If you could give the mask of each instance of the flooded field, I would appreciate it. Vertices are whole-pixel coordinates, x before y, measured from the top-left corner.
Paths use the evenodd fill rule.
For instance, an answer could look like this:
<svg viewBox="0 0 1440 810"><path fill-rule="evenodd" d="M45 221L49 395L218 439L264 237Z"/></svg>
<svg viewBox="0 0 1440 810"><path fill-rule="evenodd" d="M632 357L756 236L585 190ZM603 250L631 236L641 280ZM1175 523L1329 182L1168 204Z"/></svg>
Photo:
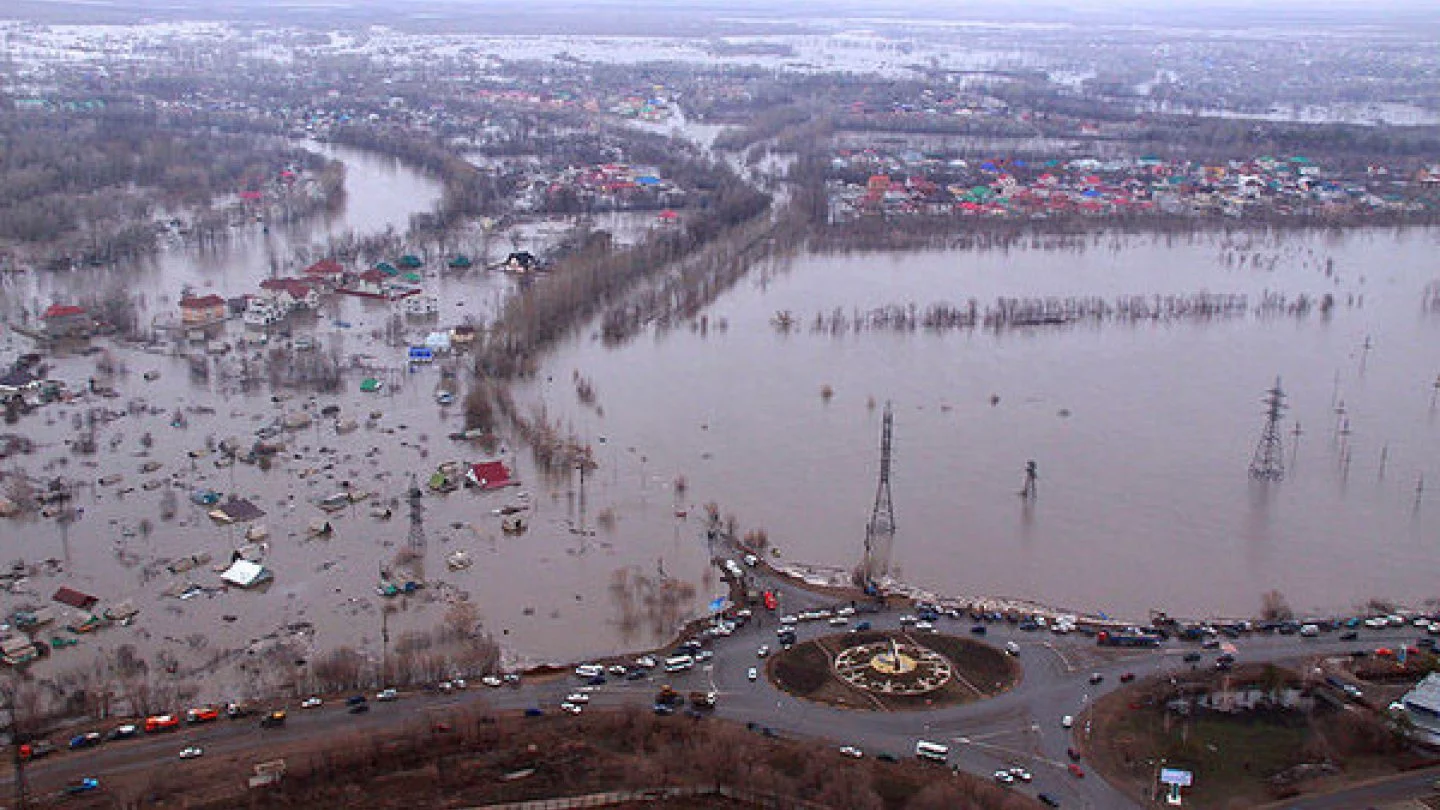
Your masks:
<svg viewBox="0 0 1440 810"><path fill-rule="evenodd" d="M1278 587L1298 610L1345 610L1374 596L1416 603L1434 596L1440 509L1434 498L1440 431L1434 400L1440 363L1440 316L1423 311L1422 290L1437 275L1432 258L1440 232L1417 229L1283 235L1099 236L1074 244L963 252L805 257L752 278L706 312L708 329L676 330L613 349L588 336L558 353L529 396L594 443L615 500L664 497L663 484L684 475L689 502L716 501L746 529L763 528L785 559L849 568L857 564L876 485L881 404L895 403L895 575L945 594L1026 597L1061 606L1140 617L1151 607L1188 615L1256 614L1262 592ZM874 307L965 303L973 297L981 311L1005 297L1195 296L1200 293L1246 295L1250 312L1239 317L1100 322L1007 330L850 328ZM1289 476L1280 484L1252 483L1246 472L1264 423L1261 397L1280 375L1291 406L1281 427ZM618 523L626 543L652 543L672 531L665 514L626 515ZM594 384L596 407L579 405L570 379L576 369ZM1017 497L1032 458L1040 474L1034 503ZM791 312L796 326L783 335L773 324L779 311ZM1327 316L1313 305L1329 292L1336 303ZM1305 315L1294 312L1301 294L1312 303Z"/></svg>
<svg viewBox="0 0 1440 810"><path fill-rule="evenodd" d="M49 405L5 429L36 442L34 453L5 458L3 469L75 484L73 523L40 516L5 521L5 562L25 562L0 598L5 613L48 605L60 585L140 609L132 624L103 628L33 667L42 677L80 668L127 645L202 684L202 696L221 698L289 679L292 665L348 644L375 660L414 633L446 625L453 604L471 602L511 663L572 659L656 645L723 590L709 569L699 518L712 500L745 530L763 527L784 560L852 568L874 494L880 405L896 406L894 575L947 594L1011 596L1134 616L1153 606L1188 614L1255 612L1261 591L1279 587L1299 609L1339 608L1376 596L1415 602L1429 597L1439 519L1418 482L1440 480L1434 401L1440 319L1421 310L1437 232L1369 230L1340 235L1146 237L1110 236L997 250L807 257L759 269L695 325L610 348L586 328L516 395L589 444L599 467L586 478L541 479L523 447L489 452L448 435L464 429L458 404L440 405L437 390L465 394L464 358L407 368L404 347L425 331L487 314L509 289L503 275L420 270L441 314L388 335L394 305L339 296L260 350L237 322L221 336L237 348L220 356L95 341L100 351L62 353L49 375L83 391L92 379L117 395ZM334 220L305 228L241 234L221 257L171 252L143 269L7 278L3 306L36 308L91 285L121 284L145 291L147 319L171 313L181 284L232 295L250 291L277 258L334 233L396 228L435 200L436 186L381 159L341 152L350 167L348 208ZM896 328L894 315L940 303L991 309L1008 297L1196 296L1245 294L1249 312L1208 319L1128 320L1006 330ZM1263 422L1258 399L1279 374L1294 406L1283 425L1290 476L1277 486L1251 483L1245 471ZM325 395L236 379L241 356L274 369L329 355L346 359L339 392ZM440 463L503 460L519 487L435 493L425 485ZM266 514L231 526L211 520L190 496L206 490L247 499ZM260 559L275 579L258 589L223 588L219 575L236 551ZM217 450L261 438L284 447L266 464L229 463ZM1039 465L1039 497L1029 504L1016 497L1027 459ZM378 596L384 578L425 583L411 595ZM503 513L519 509L525 531L506 533ZM23 337L6 334L8 354L29 349ZM577 395L577 375L594 390L588 405ZM795 320L787 333L773 325L782 310ZM1315 304L1328 292L1336 304L1326 315ZM92 434L97 453L74 452ZM320 502L354 497L329 513ZM418 513L406 496L420 485Z"/></svg>
<svg viewBox="0 0 1440 810"><path fill-rule="evenodd" d="M147 347L102 340L58 352L47 375L83 393L92 381L116 394L48 405L0 430L35 442L34 452L0 460L6 472L23 472L42 483L58 477L75 485L73 523L42 516L5 520L4 564L23 563L0 596L3 613L56 605L50 597L62 585L99 597L101 608L129 601L141 612L128 626L111 625L31 666L42 678L82 669L130 644L143 658L194 676L205 698L233 697L287 679L288 666L253 667L270 650L301 662L345 644L378 661L387 629L395 651L411 632L441 628L451 604L469 600L510 661L535 662L646 646L667 638L699 602L692 583L704 584L706 559L691 530L636 544L580 527L576 495L566 483L536 481L527 457L500 448L521 486L484 493L465 489L441 495L424 486L439 464L491 458L472 443L446 438L464 427L458 405L440 405L436 394L443 387L462 399L467 378L462 357L409 368L405 347L429 331L492 314L508 289L506 277L477 269L454 275L434 261L419 271L440 315L403 322L401 335L387 330L400 305L331 295L315 315L293 320L263 348L254 343L261 333L232 321L215 339L232 347L218 355L192 343L178 356L167 344ZM427 210L439 195L439 185L382 158L337 148L348 167L346 209L328 222L238 234L222 254L198 255L177 248L143 267L7 276L2 301L8 318L22 306L35 311L96 288L143 291L142 322L174 318L181 285L231 296L253 291L277 259L282 273L298 270L295 251L351 229L363 235L405 226L411 213ZM321 396L269 384L278 367L338 357L344 369L340 392ZM190 495L208 490L247 499L266 514L248 523L217 524ZM219 575L237 549L260 560L275 580L254 590L224 589ZM266 464L232 463L218 451L227 442L248 448L259 435L284 448ZM527 531L508 536L496 511L506 506L526 506ZM376 594L383 570L397 583L424 582L417 592L385 599ZM343 492L367 498L327 514L316 503ZM7 330L0 345L9 357L33 348L29 340ZM48 639L85 612L67 608L38 638ZM421 485L420 530L412 528L408 491ZM92 435L97 453L76 453L75 444ZM328 520L333 532L312 537L311 525ZM257 382L243 387L239 375L260 368ZM367 376L382 383L377 391L360 390Z"/></svg>

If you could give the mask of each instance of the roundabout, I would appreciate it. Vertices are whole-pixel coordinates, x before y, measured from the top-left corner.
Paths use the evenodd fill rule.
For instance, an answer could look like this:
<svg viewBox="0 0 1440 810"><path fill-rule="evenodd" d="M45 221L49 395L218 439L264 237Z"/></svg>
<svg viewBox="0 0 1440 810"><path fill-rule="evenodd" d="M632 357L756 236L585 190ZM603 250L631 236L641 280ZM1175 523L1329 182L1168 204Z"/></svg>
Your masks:
<svg viewBox="0 0 1440 810"><path fill-rule="evenodd" d="M1021 668L1016 660L995 647L974 640L942 634L916 634L900 631L837 634L806 641L771 658L766 672L777 687L797 697L854 709L871 710L929 709L984 700L1011 689L1021 678Z"/></svg>

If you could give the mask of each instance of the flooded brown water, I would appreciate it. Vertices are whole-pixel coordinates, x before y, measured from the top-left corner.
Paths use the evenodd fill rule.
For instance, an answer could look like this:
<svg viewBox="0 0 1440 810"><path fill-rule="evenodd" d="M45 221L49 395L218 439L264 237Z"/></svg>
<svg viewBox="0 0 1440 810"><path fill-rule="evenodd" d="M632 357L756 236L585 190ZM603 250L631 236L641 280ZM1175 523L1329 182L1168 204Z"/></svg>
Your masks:
<svg viewBox="0 0 1440 810"><path fill-rule="evenodd" d="M656 645L719 591L699 531L704 502L716 501L746 528L763 527L788 560L852 567L875 492L879 406L895 402L896 575L946 594L1019 596L1082 609L1133 614L1155 606L1183 613L1254 612L1262 591L1278 586L1298 608L1341 608L1372 595L1414 601L1430 597L1439 504L1415 503L1418 476L1440 482L1430 384L1440 370L1439 321L1420 312L1420 290L1430 278L1436 231L1367 231L1274 239L1101 237L1079 249L803 257L784 267L762 268L707 312L710 329L649 335L623 348L605 348L586 330L519 391L591 444L601 467L585 482L540 480L525 451L502 450L523 484L519 489L424 497L424 591L392 602L391 637L437 626L450 599L469 597L512 661L566 660ZM265 388L242 396L224 376L234 360L211 361L210 379L191 378L185 358L116 346L118 398L49 406L16 426L42 446L5 466L79 481L80 519L64 533L52 519L5 522L6 560L62 560L61 572L40 575L0 599L4 611L47 604L56 586L70 585L112 602L131 598L142 611L134 626L108 628L36 668L44 676L130 643L204 676L206 693L219 698L259 686L231 666L248 646L295 622L314 625L301 639L311 653L349 643L379 657L381 599L373 593L378 573L410 539L404 491L443 461L480 460L480 450L444 437L462 425L458 409L435 404L440 367L403 370L404 345L386 345L377 332L390 315L387 305L345 298L295 332L370 360L372 372L348 371L342 394L317 397ZM1006 296L1198 293L1338 293L1332 315L943 333L778 334L768 323L776 310L791 309L803 323L831 309ZM216 525L184 497L196 486L245 496L265 510L275 582L260 592L206 590L184 600L168 594L190 582L211 589L243 530ZM349 154L351 192L345 215L325 228L396 225L434 200L435 185L384 162ZM247 291L269 268L262 234L218 263L170 255L132 277L161 313L160 294L194 278L227 295ZM1305 429L1289 479L1270 488L1250 483L1245 471L1262 423L1259 398L1279 373ZM216 467L206 439L243 438L285 415L333 404L362 427L342 436L327 417L287 434L288 450L273 468ZM426 267L426 287L441 299L441 319L409 326L411 339L503 294L505 281L480 272L451 277ZM391 520L372 518L368 501L332 515L333 539L308 540L305 527L324 515L314 503L348 483L396 506ZM8 279L4 305L33 306L96 279L81 274ZM97 456L72 454L75 420L97 405L128 413L97 427ZM95 372L95 357L61 357L53 374L80 389ZM495 508L528 502L534 509L525 535L503 535ZM1016 496L1026 458L1039 462L1040 498L1028 508ZM600 409L580 406L571 379L577 368L594 382ZM1350 421L1348 472L1331 398L1344 399ZM207 552L214 562L175 576L161 562ZM158 517L167 486L181 497L175 521ZM362 183L409 190L378 204ZM475 565L449 572L446 555L464 548ZM379 394L357 391L365 372L387 380ZM666 599L661 581L688 585ZM315 236L275 233L296 245ZM170 426L178 406L188 424Z"/></svg>
<svg viewBox="0 0 1440 810"><path fill-rule="evenodd" d="M122 370L111 378L97 374L98 357L71 353L53 359L52 376L81 391L93 376L117 389L119 397L47 406L8 428L36 441L37 451L3 463L38 478L63 477L77 483L78 520L65 531L52 518L5 521L5 562L58 560L59 570L35 576L0 597L3 612L46 605L60 584L94 594L106 605L131 599L142 612L132 627L109 627L33 667L46 678L133 643L149 661L162 653L203 683L206 697L234 696L262 686L231 666L294 623L314 628L296 637L306 655L352 644L378 659L381 651L381 599L374 593L379 573L411 539L405 495L414 477L422 483L441 461L481 461L479 449L444 438L464 426L457 407L441 407L433 397L445 367L464 379L463 362L405 369L406 341L390 345L382 336L393 309L386 303L336 296L314 318L297 320L291 329L318 341L314 354L361 355L369 370L347 370L342 393L322 397L261 385L243 394L234 378L240 351L207 360L209 378L193 377L188 360L163 347L145 348L100 341ZM479 605L483 624L517 661L549 660L647 646L669 637L697 598L666 601L656 597L657 569L685 582L704 582L706 559L687 535L632 544L575 530L574 503L563 487L539 486L525 461L508 454L523 487L488 493L461 492L423 498L424 557L418 571L429 585L415 596L392 599L391 638L439 626L448 602L467 597ZM221 254L168 253L142 267L9 277L3 298L6 315L71 299L87 290L114 284L143 292L146 319L171 317L182 283L232 296L250 291L269 273L271 256L292 257L295 246L320 245L327 234L405 227L410 213L426 210L438 199L439 185L383 158L337 149L349 167L347 205L338 218L309 225L241 233ZM198 487L249 498L269 514L258 521L271 532L265 561L276 580L260 592L221 591L217 570L244 541L244 526L218 526L186 497ZM431 264L423 270L426 290L439 298L440 318L405 324L410 342L473 313L485 317L508 290L506 279L478 270L456 276ZM309 427L283 433L287 448L269 472L252 465L218 466L206 446L233 436L246 448L260 428L300 411L314 419ZM308 524L326 515L313 502L339 491L343 481L376 497L330 516L336 532L328 541L307 538ZM494 508L530 502L531 529L517 538L503 535ZM69 449L94 408L112 412L94 430L100 453L82 457ZM209 554L212 562L176 576L163 563L192 554ZM360 428L344 435L318 411L331 404ZM471 554L473 567L448 571L445 558L458 548ZM9 355L32 348L27 340L7 331L1 344ZM385 521L370 516L371 501L395 502L395 516ZM174 521L159 516L166 489L180 497ZM370 374L387 382L378 394L359 393L359 381ZM232 322L220 338L231 343L257 335ZM251 349L252 366L266 367L260 350ZM207 589L178 599L187 583ZM183 428L171 425L177 408L186 417ZM203 358L202 347L190 345L186 353Z"/></svg>
<svg viewBox="0 0 1440 810"><path fill-rule="evenodd" d="M627 499L665 499L665 484L683 474L693 503L716 501L746 529L762 526L787 559L851 568L857 563L878 474L879 403L894 401L895 568L900 579L946 594L1026 597L1055 605L1143 618L1150 607L1187 615L1255 614L1263 591L1278 587L1298 610L1345 610L1372 596L1414 602L1430 598L1440 565L1440 506L1433 492L1440 475L1440 425L1432 400L1440 362L1440 316L1422 312L1421 291L1435 276L1436 230L1179 237L1099 236L1077 249L1019 248L993 251L803 257L726 295L707 312L710 328L651 335L617 350L588 337L557 353L533 396L600 449L601 473ZM1333 313L974 331L817 334L806 328L818 312L978 299L982 308L1002 296L1180 295L1202 292L1247 294L1253 308L1268 293L1337 296ZM1290 475L1280 484L1252 483L1246 471L1264 422L1260 399L1278 374L1293 405L1281 427ZM670 530L652 511L651 520L620 519L626 543L652 543ZM575 368L592 379L604 415L578 405L569 380ZM1039 498L1030 506L1017 497L1028 458L1039 464ZM783 336L769 324L777 310L793 311L801 327ZM1432 493L1416 495L1422 475Z"/></svg>

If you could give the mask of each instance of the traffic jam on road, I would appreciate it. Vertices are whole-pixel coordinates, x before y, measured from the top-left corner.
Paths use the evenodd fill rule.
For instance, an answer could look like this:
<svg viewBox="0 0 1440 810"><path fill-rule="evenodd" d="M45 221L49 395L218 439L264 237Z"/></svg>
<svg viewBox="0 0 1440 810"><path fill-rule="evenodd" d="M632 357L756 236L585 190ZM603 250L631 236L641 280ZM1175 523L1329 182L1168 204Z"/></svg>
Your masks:
<svg viewBox="0 0 1440 810"><path fill-rule="evenodd" d="M763 736L777 736L784 724L785 695L761 677L773 649L787 650L807 637L895 629L919 639L948 625L985 639L1010 656L1055 654L1064 666L1063 676L1024 679L1016 691L1030 696L1028 706L1074 706L1049 722L1058 725L1058 735L1044 738L1043 751L1025 756L980 745L966 706L917 718L910 742L868 728L862 715L851 712L832 728L848 728L873 743L869 755L881 761L897 761L896 746L907 745L920 760L983 773L988 759L992 781L1014 788L1031 786L1040 802L1057 808L1065 792L1105 790L1102 779L1086 781L1078 738L1088 733L1083 713L1100 692L1135 682L1137 668L1155 672L1209 666L1222 670L1234 667L1243 647L1255 649L1255 660L1281 660L1349 644L1343 654L1386 656L1401 650L1434 649L1440 621L1397 615L1291 622L1180 623L1162 620L1147 628L1104 626L1070 617L980 610L934 602L911 601L898 608L861 601L824 605L824 598L779 579L757 599L758 614L747 608L730 608L716 614L670 648L629 658L577 664L573 670L576 685L544 679L530 687L518 674L487 674L478 681L489 688L512 687L522 715L537 718L551 711L578 716L598 702L611 706L646 704L656 714L705 718L734 697L732 717ZM42 738L18 746L21 761L41 760L63 749L75 752L131 739L177 733L223 720L256 722L261 729L284 729L288 716L286 707L233 703L192 707L182 713L156 714L71 736L62 748ZM402 698L455 699L468 688L465 679L452 678L404 695L395 688L382 688L371 695L309 696L295 704L308 713L332 705L355 716L370 712L372 703L391 703ZM838 740L838 753L857 760L867 757L866 747L854 740ZM99 776L87 776L65 785L65 792L81 793L99 789ZM182 761L204 757L206 748L191 741L169 755ZM1354 700L1362 697L1358 686L1332 678L1332 686ZM1361 647L1361 633L1384 646ZM1418 630L1425 634L1410 644L1400 643ZM794 605L794 613L782 613L781 600ZM1043 735L1043 717L1034 726Z"/></svg>

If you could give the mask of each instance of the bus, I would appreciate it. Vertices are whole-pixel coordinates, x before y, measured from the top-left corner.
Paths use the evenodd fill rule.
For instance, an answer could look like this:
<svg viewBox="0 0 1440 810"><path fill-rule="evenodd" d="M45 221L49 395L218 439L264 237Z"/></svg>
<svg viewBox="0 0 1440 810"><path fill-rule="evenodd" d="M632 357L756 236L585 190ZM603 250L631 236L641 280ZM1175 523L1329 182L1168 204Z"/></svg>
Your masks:
<svg viewBox="0 0 1440 810"><path fill-rule="evenodd" d="M915 754L917 758L943 763L947 763L949 750L947 746L940 744L923 740L919 740L916 744L915 749Z"/></svg>

